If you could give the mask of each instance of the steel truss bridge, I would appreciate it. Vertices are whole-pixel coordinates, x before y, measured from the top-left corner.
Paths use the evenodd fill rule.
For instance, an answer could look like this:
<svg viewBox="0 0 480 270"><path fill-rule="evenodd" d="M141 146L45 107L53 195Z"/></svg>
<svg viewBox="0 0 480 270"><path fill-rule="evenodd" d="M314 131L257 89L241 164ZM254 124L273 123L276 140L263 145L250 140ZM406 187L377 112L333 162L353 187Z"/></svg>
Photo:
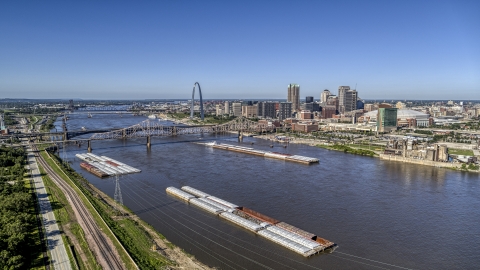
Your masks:
<svg viewBox="0 0 480 270"><path fill-rule="evenodd" d="M172 126L162 125L162 122L147 119L138 124L125 128L108 132L94 134L88 139L91 140L119 139L161 136L170 136L192 134L210 133L233 132L257 133L266 132L274 130L274 126L249 120L243 117L240 117L226 123L218 125L185 126Z"/></svg>

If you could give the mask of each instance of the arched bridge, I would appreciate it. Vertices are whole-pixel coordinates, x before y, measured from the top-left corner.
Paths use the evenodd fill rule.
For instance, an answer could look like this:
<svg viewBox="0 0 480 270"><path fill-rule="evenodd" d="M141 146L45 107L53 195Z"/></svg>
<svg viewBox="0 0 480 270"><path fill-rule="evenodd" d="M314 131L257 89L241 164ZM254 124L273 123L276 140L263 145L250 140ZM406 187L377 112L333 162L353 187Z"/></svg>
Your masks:
<svg viewBox="0 0 480 270"><path fill-rule="evenodd" d="M162 122L148 119L138 124L125 128L108 132L100 133L96 133L91 136L90 140L118 139L129 138L138 138L156 136L169 136L191 134L211 133L222 132L230 132L235 131L252 133L255 132L264 132L273 130L275 126L268 126L268 124L263 124L240 117L226 123L218 125L185 126L172 126L162 125Z"/></svg>

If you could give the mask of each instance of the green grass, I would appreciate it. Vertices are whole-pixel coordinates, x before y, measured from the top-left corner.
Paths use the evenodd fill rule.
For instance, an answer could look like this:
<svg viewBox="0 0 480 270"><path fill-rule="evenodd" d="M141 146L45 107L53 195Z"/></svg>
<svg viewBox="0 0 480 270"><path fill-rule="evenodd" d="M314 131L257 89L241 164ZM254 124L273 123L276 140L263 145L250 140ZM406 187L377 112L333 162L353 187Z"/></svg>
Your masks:
<svg viewBox="0 0 480 270"><path fill-rule="evenodd" d="M449 154L457 155L474 156L474 154L473 150L461 149L459 149L449 148L448 151Z"/></svg>
<svg viewBox="0 0 480 270"><path fill-rule="evenodd" d="M318 144L320 145L315 145L318 147L333 150L346 152L345 153L357 154L356 155L370 156L372 157L376 155L376 153L372 151L363 149L357 149L344 145L337 144L333 145L322 145Z"/></svg>
<svg viewBox="0 0 480 270"><path fill-rule="evenodd" d="M60 189L46 174L41 166L39 165L40 172L41 172L43 181L48 194L49 200L51 204L58 224L61 230L63 231L63 227L72 222L72 220L75 214L68 201L64 193ZM84 253L87 260L87 264L88 268L82 263L80 263L80 269L90 269L92 268L99 269L100 265L96 261L95 257L84 238L84 232L79 225L79 230L72 231L79 242L81 247L80 251ZM75 258L69 248L72 245L68 239L63 234L64 242L73 269L76 269L74 261L81 262L81 258ZM75 221L74 223L78 225Z"/></svg>
<svg viewBox="0 0 480 270"><path fill-rule="evenodd" d="M123 248L112 233L109 228L90 202L85 195L66 175L49 155L44 151L40 151L42 155L51 168L71 186L75 190L77 194L80 194L80 198L83 202L99 227L111 240L115 246L122 260L127 266L128 269L136 269L135 265L133 264L128 255L125 253Z"/></svg>
<svg viewBox="0 0 480 270"><path fill-rule="evenodd" d="M57 156L47 157L47 153L42 152L50 166L72 186L78 194L81 194L80 198L82 199L99 226L107 235L112 241L116 247L122 259L129 269L135 269L137 268L123 248L125 248L141 269L156 269L161 266L173 265L174 264L156 252L147 252L144 241L138 241L137 238L141 235L146 235L144 229L134 221L129 220L122 223L121 220L113 220L112 217L116 216L117 212L97 197L92 195L92 191L86 180L70 168L63 168L63 165L58 165L59 161ZM150 245L152 242L150 239L146 245ZM60 167L65 169L65 173Z"/></svg>
<svg viewBox="0 0 480 270"><path fill-rule="evenodd" d="M32 261L30 267L30 269L35 270L42 270L46 269L45 264L44 266L43 254L41 251L42 242L40 238L40 232L38 228L38 226L35 226L33 230L31 232L32 238L36 247L38 247L38 254L32 254ZM29 180L25 180L27 181L24 181L25 185L30 191L33 200L35 200L35 203L33 207L30 211L37 214L36 208L37 202L34 195L34 188Z"/></svg>
<svg viewBox="0 0 480 270"><path fill-rule="evenodd" d="M348 146L351 146L349 147L356 148L369 150L376 151L382 151L386 148L384 146L372 145L357 144L353 144Z"/></svg>

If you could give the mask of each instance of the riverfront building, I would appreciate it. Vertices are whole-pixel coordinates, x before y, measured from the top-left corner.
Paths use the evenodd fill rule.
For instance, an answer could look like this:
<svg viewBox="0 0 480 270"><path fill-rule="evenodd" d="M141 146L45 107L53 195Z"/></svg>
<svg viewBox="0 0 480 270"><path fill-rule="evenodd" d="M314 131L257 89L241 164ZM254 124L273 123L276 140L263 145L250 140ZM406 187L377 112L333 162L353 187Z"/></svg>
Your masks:
<svg viewBox="0 0 480 270"><path fill-rule="evenodd" d="M377 131L380 132L389 132L393 130L396 130L397 126L397 108L381 108L378 110L377 119Z"/></svg>
<svg viewBox="0 0 480 270"><path fill-rule="evenodd" d="M276 118L276 103L272 102L261 102L257 103L257 115L258 117L267 118Z"/></svg>
<svg viewBox="0 0 480 270"><path fill-rule="evenodd" d="M281 102L279 106L279 112L278 117L280 121L284 121L283 120L291 117L292 115L292 103L290 102Z"/></svg>
<svg viewBox="0 0 480 270"><path fill-rule="evenodd" d="M232 103L232 110L233 116L238 117L242 115L242 104L240 103Z"/></svg>

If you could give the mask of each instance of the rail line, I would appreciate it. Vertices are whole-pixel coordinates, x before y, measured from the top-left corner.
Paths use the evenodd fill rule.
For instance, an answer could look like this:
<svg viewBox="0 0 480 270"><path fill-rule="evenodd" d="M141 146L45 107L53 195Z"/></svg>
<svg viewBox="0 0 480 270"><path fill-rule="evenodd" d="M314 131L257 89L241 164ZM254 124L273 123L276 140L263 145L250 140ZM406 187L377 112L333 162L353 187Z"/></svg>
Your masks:
<svg viewBox="0 0 480 270"><path fill-rule="evenodd" d="M34 155L50 177L63 191L69 198L73 208L78 214L77 218L83 221L84 226L81 226L85 233L91 235L94 241L94 251L96 250L97 256L100 257L99 263L105 262L107 269L126 269L124 265L116 255L114 251L108 243L101 231L81 200L73 189L52 169L38 152L38 148L36 146L32 146L34 150Z"/></svg>

